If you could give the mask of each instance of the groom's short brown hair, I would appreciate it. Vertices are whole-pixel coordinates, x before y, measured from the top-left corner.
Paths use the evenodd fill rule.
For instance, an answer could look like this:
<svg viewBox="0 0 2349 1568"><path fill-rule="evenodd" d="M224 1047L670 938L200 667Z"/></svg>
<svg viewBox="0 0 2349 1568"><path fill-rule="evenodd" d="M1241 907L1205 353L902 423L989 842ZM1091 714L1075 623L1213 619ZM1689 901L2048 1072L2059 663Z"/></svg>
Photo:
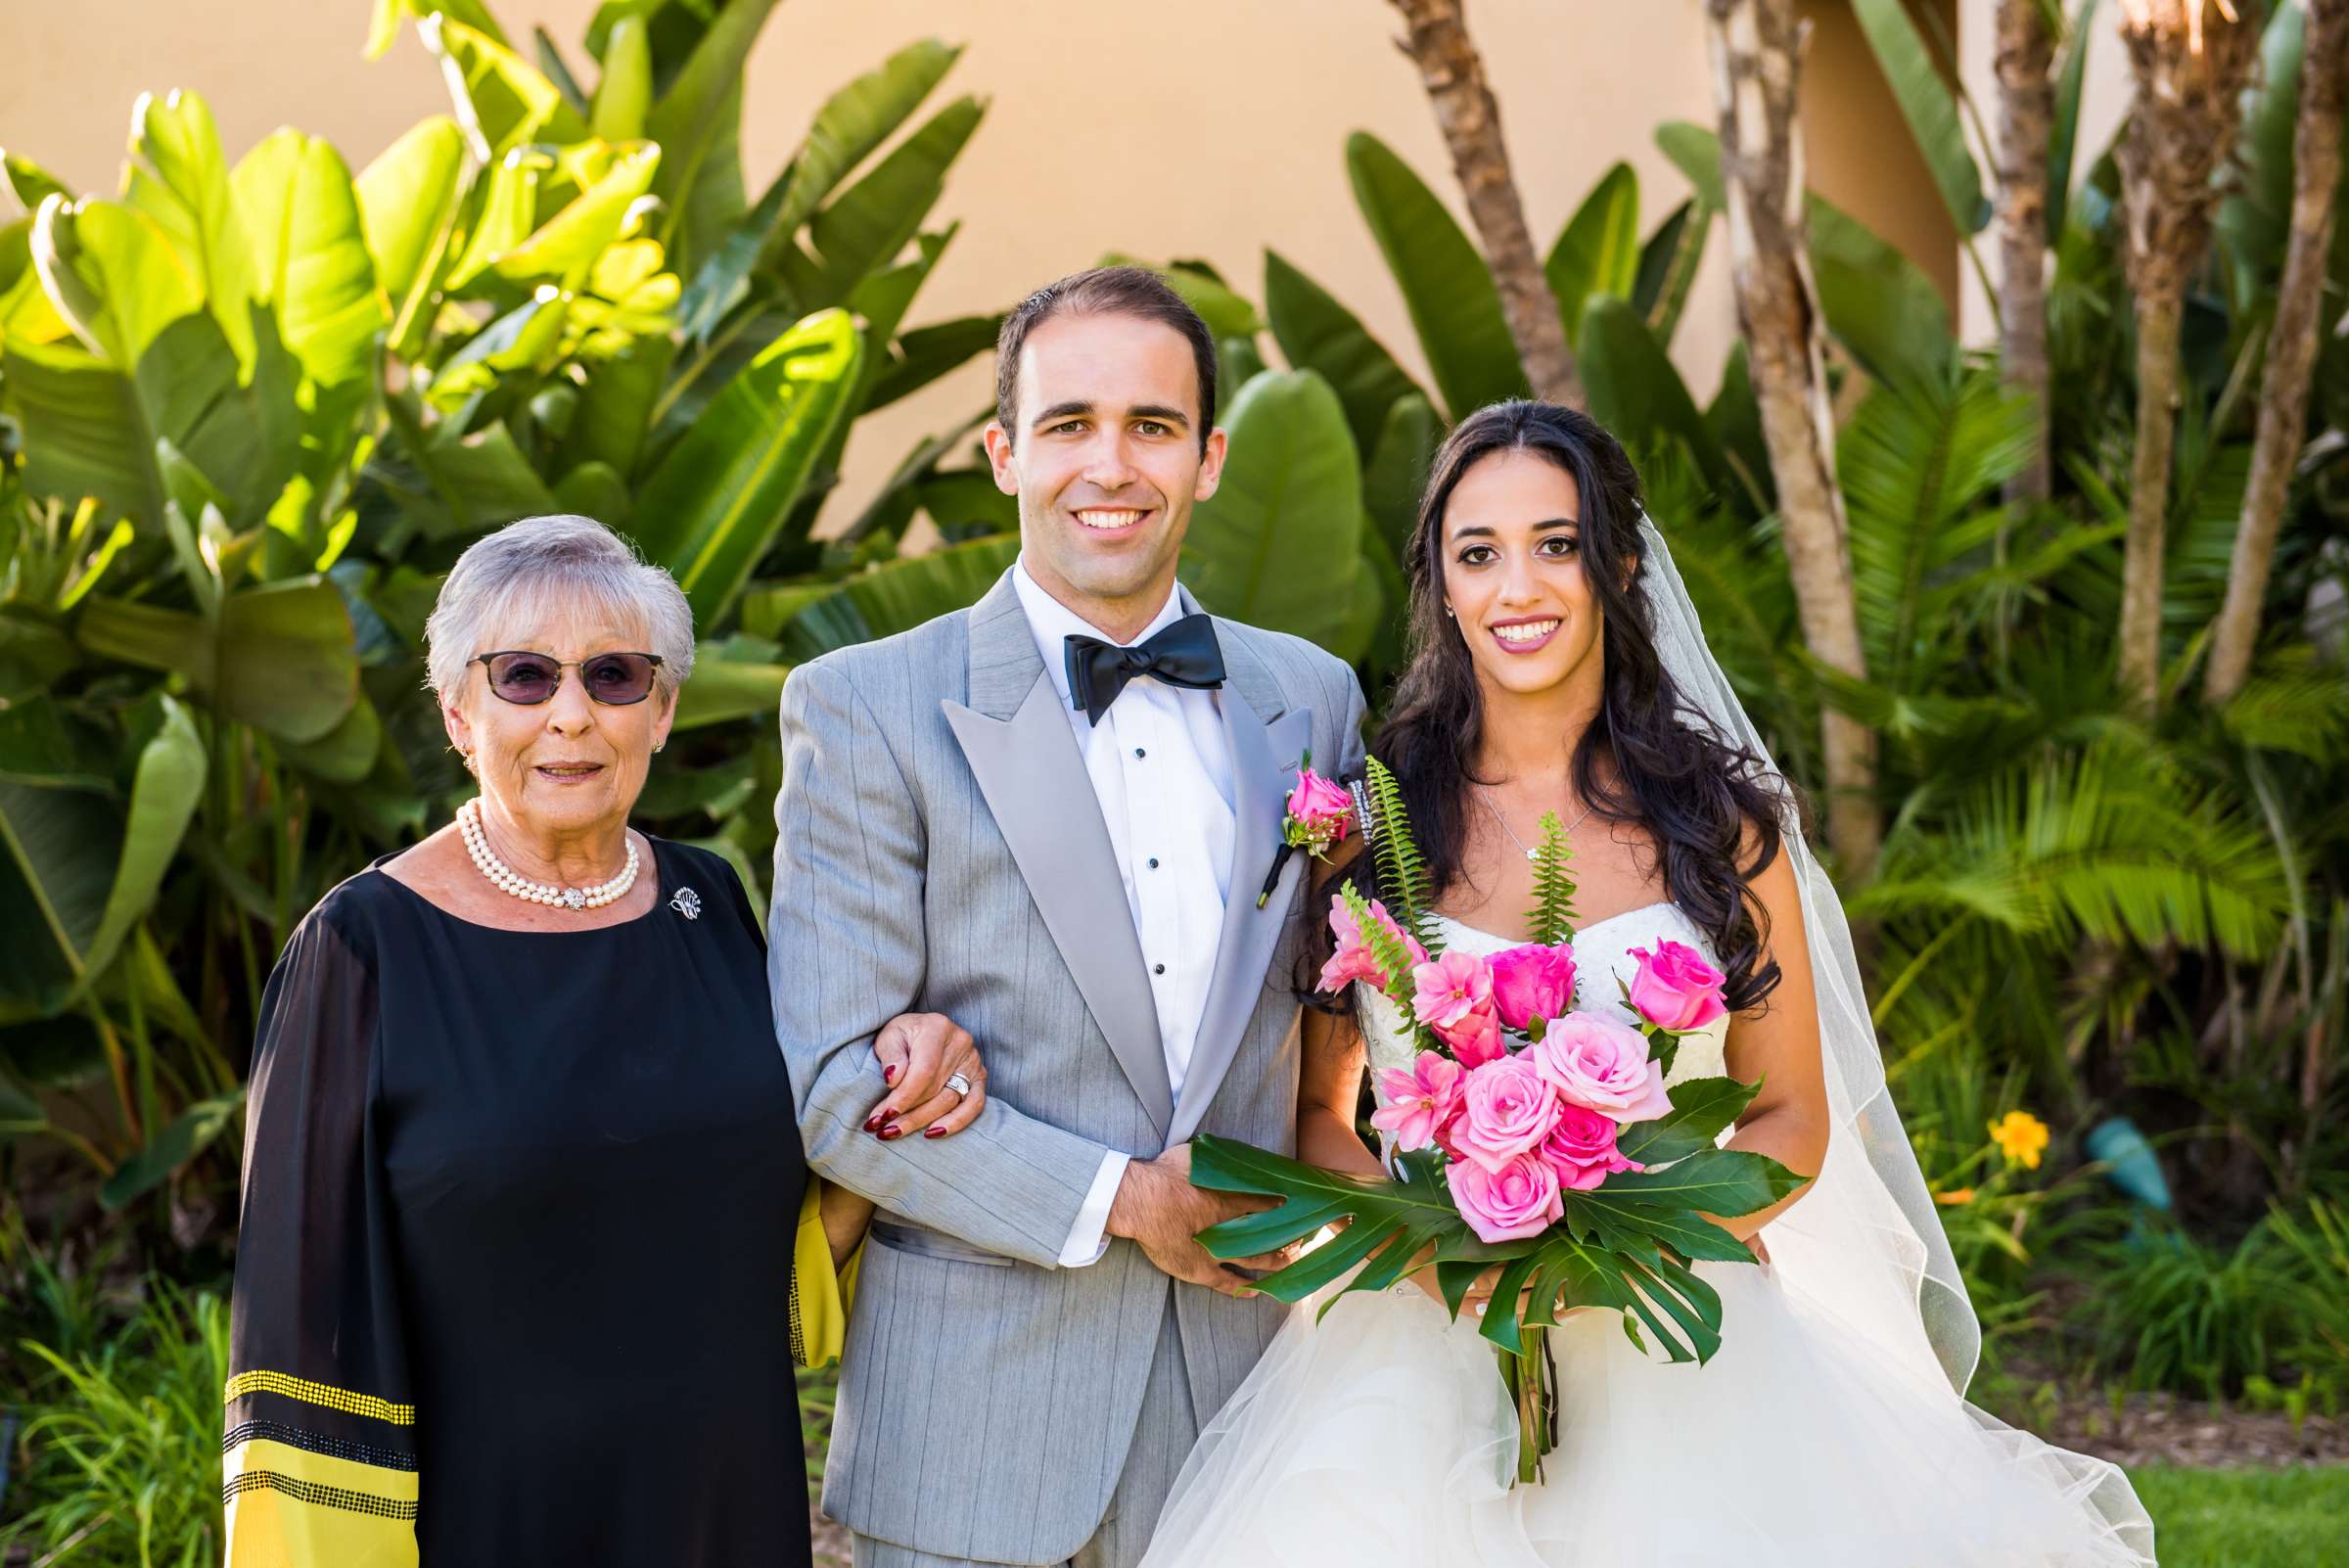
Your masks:
<svg viewBox="0 0 2349 1568"><path fill-rule="evenodd" d="M1216 349L1212 332L1197 311L1158 274L1136 265L1097 267L1068 275L1031 294L1006 316L999 335L995 392L997 421L1014 445L1017 439L1017 384L1020 355L1028 335L1037 326L1061 314L1124 314L1167 325L1184 336L1192 350L1199 389L1198 441L1203 453L1214 426L1217 402Z"/></svg>

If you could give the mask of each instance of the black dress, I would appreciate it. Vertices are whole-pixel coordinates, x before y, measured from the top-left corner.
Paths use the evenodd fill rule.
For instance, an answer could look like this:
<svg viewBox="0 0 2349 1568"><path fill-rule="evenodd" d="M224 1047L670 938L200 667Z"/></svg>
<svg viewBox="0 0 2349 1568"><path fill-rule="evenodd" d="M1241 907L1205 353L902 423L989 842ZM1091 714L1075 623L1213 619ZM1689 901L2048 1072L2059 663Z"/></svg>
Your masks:
<svg viewBox="0 0 2349 1568"><path fill-rule="evenodd" d="M299 927L269 981L252 1077L225 1446L231 1568L742 1568L809 1563L807 1496L789 1333L792 1250L806 1175L789 1081L772 1034L761 938L735 873L714 854L653 839L660 893L649 914L609 928L568 933L513 932L463 921L373 867L336 888Z"/></svg>

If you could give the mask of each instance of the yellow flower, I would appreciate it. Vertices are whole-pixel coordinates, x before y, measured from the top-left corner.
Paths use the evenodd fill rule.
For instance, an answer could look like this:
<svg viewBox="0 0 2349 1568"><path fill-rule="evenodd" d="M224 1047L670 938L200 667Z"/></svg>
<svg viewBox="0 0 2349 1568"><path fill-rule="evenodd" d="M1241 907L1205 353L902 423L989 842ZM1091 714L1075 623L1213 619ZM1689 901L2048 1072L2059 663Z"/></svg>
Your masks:
<svg viewBox="0 0 2349 1568"><path fill-rule="evenodd" d="M2036 1171L2051 1135L2047 1125L2027 1112L2010 1110L1998 1122L1989 1124L1990 1136L2010 1164L2018 1164Z"/></svg>
<svg viewBox="0 0 2349 1568"><path fill-rule="evenodd" d="M1935 1195L1937 1203L1943 1206L1960 1206L1972 1203L1977 1195L1973 1187L1962 1187L1944 1191Z"/></svg>

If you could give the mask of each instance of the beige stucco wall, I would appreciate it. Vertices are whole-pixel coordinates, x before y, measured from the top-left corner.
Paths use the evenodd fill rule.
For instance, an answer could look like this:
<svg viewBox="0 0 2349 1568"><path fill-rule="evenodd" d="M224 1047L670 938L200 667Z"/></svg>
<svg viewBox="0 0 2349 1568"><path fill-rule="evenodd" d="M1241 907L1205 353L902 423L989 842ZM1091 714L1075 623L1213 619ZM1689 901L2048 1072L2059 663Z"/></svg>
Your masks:
<svg viewBox="0 0 2349 1568"><path fill-rule="evenodd" d="M1351 202L1341 144L1356 127L1378 133L1451 199L1450 168L1414 69L1393 44L1398 20L1383 0L1192 0L1180 7L998 0L785 0L751 63L744 159L755 190L787 159L821 97L909 39L933 33L969 44L946 88L989 96L993 107L956 169L939 213L968 222L916 307L915 321L998 308L1026 288L1118 249L1145 256L1205 255L1252 297L1261 292L1262 249L1272 246L1351 303L1410 368L1422 368L1402 304ZM194 87L210 102L233 156L281 123L332 138L357 166L444 99L438 75L411 32L380 63L361 61L367 0L0 0L0 146L32 154L81 189L112 190L133 97L142 90ZM1544 248L1592 183L1619 158L1638 171L1648 228L1686 193L1650 134L1666 118L1713 119L1699 0L1473 0L1469 17L1490 68L1536 243ZM1819 29L1807 112L1816 183L1909 249L1949 288L1957 279L1947 229L1842 0L1805 0ZM987 370L979 364L859 427L844 504L852 506L914 440L987 400ZM1719 230L1674 350L1700 399L1709 396L1735 328ZM592 69L576 47L595 0L491 0L512 35L542 23L584 73Z"/></svg>

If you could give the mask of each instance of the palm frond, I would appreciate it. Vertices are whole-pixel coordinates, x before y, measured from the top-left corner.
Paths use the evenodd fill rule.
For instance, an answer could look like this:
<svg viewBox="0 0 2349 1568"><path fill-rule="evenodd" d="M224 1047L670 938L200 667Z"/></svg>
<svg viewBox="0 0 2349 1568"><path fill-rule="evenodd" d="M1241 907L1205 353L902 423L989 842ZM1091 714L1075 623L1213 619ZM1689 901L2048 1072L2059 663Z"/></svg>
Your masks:
<svg viewBox="0 0 2349 1568"><path fill-rule="evenodd" d="M1536 898L1530 920L1535 944L1552 945L1570 941L1576 914L1573 904L1576 885L1568 870L1573 852L1557 813L1545 811L1539 824L1543 839L1533 857L1533 876Z"/></svg>

